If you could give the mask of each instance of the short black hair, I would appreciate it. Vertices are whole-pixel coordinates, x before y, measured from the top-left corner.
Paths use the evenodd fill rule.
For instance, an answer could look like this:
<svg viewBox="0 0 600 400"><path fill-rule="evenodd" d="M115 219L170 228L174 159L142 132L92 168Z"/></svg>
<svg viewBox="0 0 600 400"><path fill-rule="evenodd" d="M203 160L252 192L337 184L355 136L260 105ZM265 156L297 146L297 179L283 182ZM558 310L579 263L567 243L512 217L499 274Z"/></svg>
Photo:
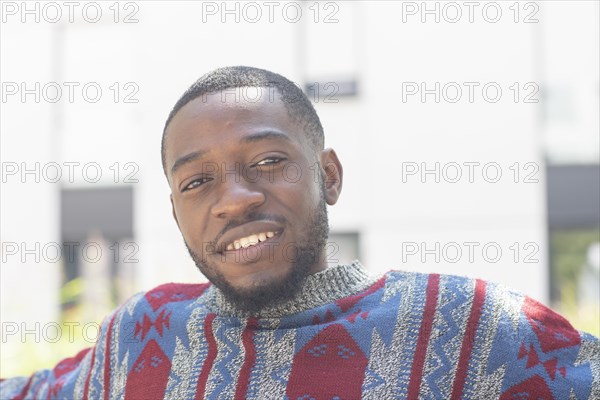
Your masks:
<svg viewBox="0 0 600 400"><path fill-rule="evenodd" d="M216 69L204 75L189 87L177 102L171 111L165 123L161 143L161 154L163 169L166 175L166 133L168 125L180 109L191 101L199 97L231 88L248 87L273 88L277 90L290 116L303 124L304 131L312 147L317 151L324 149L324 134L321 122L312 104L304 92L295 84L283 76L267 70L245 66L231 66Z"/></svg>

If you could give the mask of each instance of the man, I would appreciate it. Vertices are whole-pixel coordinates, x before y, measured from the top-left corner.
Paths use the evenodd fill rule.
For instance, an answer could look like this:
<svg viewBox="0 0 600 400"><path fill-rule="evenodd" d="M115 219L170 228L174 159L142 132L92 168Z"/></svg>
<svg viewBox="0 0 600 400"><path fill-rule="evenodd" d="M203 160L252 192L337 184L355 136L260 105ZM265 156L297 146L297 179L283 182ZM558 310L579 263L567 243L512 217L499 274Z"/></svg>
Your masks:
<svg viewBox="0 0 600 400"><path fill-rule="evenodd" d="M324 149L323 128L309 100L288 79L268 71L245 67L221 68L202 77L180 98L166 121L162 143L162 162L171 190L172 211L193 261L212 284L166 284L133 297L105 320L96 346L28 378L14 378L2 382L2 398L145 399L414 399L419 398L460 399L600 399L600 345L598 339L575 330L565 319L533 300L491 283L454 276L393 272L372 279L358 262L327 268L323 253L328 233L326 204L334 205L342 192L342 165L332 149Z"/></svg>

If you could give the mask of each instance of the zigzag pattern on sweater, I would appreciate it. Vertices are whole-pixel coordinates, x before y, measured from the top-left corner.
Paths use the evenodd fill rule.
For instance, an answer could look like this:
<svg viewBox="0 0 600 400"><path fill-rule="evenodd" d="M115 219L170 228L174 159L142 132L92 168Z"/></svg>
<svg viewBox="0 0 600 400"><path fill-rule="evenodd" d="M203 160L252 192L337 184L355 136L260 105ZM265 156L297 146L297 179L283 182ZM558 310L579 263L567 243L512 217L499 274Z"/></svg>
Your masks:
<svg viewBox="0 0 600 400"><path fill-rule="evenodd" d="M114 399L316 399L495 399L600 399L600 344L597 338L577 331L563 318L534 300L491 283L460 277L392 271L377 280L366 277L359 264L338 266L336 273L362 277L347 284L334 281L345 295L289 315L262 317L226 315L214 303L215 288L208 284L166 284L134 297L105 320L96 346L61 362L54 369L41 371L28 378L13 378L1 382L1 397L15 399L33 398ZM321 279L337 280L327 269Z"/></svg>

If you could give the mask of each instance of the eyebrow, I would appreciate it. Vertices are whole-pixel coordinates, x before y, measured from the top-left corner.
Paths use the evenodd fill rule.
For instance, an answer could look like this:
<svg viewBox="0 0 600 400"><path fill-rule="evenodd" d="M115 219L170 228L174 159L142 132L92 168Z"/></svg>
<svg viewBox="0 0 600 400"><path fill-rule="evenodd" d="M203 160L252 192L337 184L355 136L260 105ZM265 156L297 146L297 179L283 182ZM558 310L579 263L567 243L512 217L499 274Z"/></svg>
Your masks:
<svg viewBox="0 0 600 400"><path fill-rule="evenodd" d="M263 140L272 139L283 139L287 141L291 141L291 138L289 136L282 132L274 130L267 130L250 134L242 138L241 142L245 144ZM208 151L203 150L199 150L188 154L183 156L176 160L171 169L171 176L180 168L184 165L203 157Z"/></svg>
<svg viewBox="0 0 600 400"><path fill-rule="evenodd" d="M284 133L280 131L274 130L267 130L258 132L245 136L240 141L244 143L249 143L262 140L269 139L283 139L289 141L291 141L290 137Z"/></svg>
<svg viewBox="0 0 600 400"><path fill-rule="evenodd" d="M180 168L184 165L196 160L204 156L207 152L202 150L198 151L196 151L183 156L176 160L171 169L171 175L172 175Z"/></svg>

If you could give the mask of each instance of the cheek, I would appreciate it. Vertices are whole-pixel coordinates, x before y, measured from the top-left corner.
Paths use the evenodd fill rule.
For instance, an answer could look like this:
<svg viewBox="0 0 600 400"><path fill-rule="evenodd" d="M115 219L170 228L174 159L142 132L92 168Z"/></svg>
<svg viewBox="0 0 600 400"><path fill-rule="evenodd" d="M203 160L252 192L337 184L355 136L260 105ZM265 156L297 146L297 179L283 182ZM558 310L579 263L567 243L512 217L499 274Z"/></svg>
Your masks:
<svg viewBox="0 0 600 400"><path fill-rule="evenodd" d="M197 250L199 250L198 244L208 240L204 239L205 233L201 228L206 226L206 222L203 217L198 207L191 204L187 204L180 201L179 203L175 203L175 207L179 228L186 242Z"/></svg>
<svg viewBox="0 0 600 400"><path fill-rule="evenodd" d="M295 214L304 219L305 210L312 209L320 202L320 190L318 181L315 183L314 172L308 168L308 173L303 173L302 176L295 177L290 173L282 186L278 188L280 197L290 210Z"/></svg>

